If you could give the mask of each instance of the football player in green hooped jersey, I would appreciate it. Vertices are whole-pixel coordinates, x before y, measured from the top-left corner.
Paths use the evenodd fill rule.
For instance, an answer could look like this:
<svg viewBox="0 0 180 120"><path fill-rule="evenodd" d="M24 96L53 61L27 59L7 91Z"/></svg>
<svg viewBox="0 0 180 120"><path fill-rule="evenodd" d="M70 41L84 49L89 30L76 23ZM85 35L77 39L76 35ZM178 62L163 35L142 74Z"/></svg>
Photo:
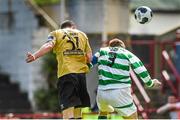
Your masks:
<svg viewBox="0 0 180 120"><path fill-rule="evenodd" d="M56 55L56 56L58 63L58 70L57 74L58 76L58 80L57 85L59 93L58 95L59 97L60 107L62 111L64 120L65 119L74 118L81 118L81 108L84 107L90 107L90 100L86 85L86 77L85 75L89 70L88 64L90 63L92 55L91 47L90 47L88 39L85 33L77 29L73 21L65 20L61 25L61 29L56 30L52 32L48 35L48 41L37 51L33 54L29 52L27 54L26 62L28 63L34 61L38 58L42 56L52 50Z"/></svg>
<svg viewBox="0 0 180 120"><path fill-rule="evenodd" d="M133 99L131 93L131 85L130 70L132 69L143 82L149 87L158 87L162 84L156 79L151 79L151 78L148 72L139 58L129 51L125 49L125 45L124 44L121 40L117 39L114 39L109 42L109 46L108 47L100 48L100 50L94 55L92 60L92 64L98 64L98 68L99 80L97 95L97 104L100 111L99 115L99 119L107 118L106 114L115 111L125 119L138 119L137 113L137 109L133 101Z"/></svg>

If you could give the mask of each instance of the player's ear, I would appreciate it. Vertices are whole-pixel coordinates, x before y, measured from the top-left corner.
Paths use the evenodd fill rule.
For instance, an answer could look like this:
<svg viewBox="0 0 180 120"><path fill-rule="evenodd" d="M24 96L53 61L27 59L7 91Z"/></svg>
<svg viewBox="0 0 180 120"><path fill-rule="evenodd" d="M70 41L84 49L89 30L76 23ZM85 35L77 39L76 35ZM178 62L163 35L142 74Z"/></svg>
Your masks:
<svg viewBox="0 0 180 120"><path fill-rule="evenodd" d="M70 28L75 29L76 29L76 25L74 25Z"/></svg>

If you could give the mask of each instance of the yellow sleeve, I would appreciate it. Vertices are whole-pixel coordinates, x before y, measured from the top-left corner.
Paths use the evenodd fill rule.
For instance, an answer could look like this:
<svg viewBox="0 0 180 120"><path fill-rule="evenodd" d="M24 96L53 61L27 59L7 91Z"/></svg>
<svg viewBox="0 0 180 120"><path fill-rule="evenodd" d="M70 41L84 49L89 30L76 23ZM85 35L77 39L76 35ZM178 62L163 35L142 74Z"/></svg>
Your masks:
<svg viewBox="0 0 180 120"><path fill-rule="evenodd" d="M56 31L53 31L49 33L47 42L51 42L49 41L53 42L54 46L53 49L53 53L56 53L56 48L57 44L56 46L57 42L57 38Z"/></svg>
<svg viewBox="0 0 180 120"><path fill-rule="evenodd" d="M56 37L56 32L54 31L52 32L50 32L48 36L48 41L47 42L51 41L55 44L53 45L56 45L57 35Z"/></svg>
<svg viewBox="0 0 180 120"><path fill-rule="evenodd" d="M86 34L82 32L81 32L84 37L85 37L86 41L85 52L87 53L92 52L92 50L90 46L88 38Z"/></svg>
<svg viewBox="0 0 180 120"><path fill-rule="evenodd" d="M89 42L88 38L86 41L86 45L85 52L87 53L92 52L92 50L89 43Z"/></svg>

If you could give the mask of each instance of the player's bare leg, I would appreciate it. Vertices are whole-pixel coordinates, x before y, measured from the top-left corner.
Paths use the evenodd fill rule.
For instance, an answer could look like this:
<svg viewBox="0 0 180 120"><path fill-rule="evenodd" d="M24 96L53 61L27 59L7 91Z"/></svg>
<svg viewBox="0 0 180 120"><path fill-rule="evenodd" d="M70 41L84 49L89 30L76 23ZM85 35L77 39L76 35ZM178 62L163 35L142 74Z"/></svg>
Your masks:
<svg viewBox="0 0 180 120"><path fill-rule="evenodd" d="M75 108L74 111L74 118L79 119L83 118L82 117L82 115L81 108Z"/></svg>
<svg viewBox="0 0 180 120"><path fill-rule="evenodd" d="M67 109L62 112L63 114L63 119L81 119L82 117L81 108L77 108L71 107Z"/></svg>
<svg viewBox="0 0 180 120"><path fill-rule="evenodd" d="M138 119L138 115L137 112L133 113L132 115L128 116L121 116L125 119L137 120Z"/></svg>
<svg viewBox="0 0 180 120"><path fill-rule="evenodd" d="M63 110L62 114L63 112L63 119L68 119L76 117L74 115L74 107L69 107L71 108L68 108L64 110Z"/></svg>

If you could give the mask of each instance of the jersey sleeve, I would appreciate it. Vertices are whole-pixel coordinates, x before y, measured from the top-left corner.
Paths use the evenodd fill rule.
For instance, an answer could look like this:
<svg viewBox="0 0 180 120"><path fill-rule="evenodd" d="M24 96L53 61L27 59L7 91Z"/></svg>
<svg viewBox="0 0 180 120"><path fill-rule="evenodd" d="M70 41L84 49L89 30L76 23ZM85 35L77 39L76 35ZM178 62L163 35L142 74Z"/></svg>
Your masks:
<svg viewBox="0 0 180 120"><path fill-rule="evenodd" d="M87 53L92 52L92 50L89 43L88 39L87 39L85 51Z"/></svg>
<svg viewBox="0 0 180 120"><path fill-rule="evenodd" d="M56 39L57 41L56 36L56 32L54 31L49 33L47 42L48 42L52 41L55 46L56 43Z"/></svg>
<svg viewBox="0 0 180 120"><path fill-rule="evenodd" d="M90 46L88 38L86 34L82 32L81 33L84 37L86 39L85 50L86 53L92 52L92 50Z"/></svg>
<svg viewBox="0 0 180 120"><path fill-rule="evenodd" d="M127 55L132 69L137 75L148 87L152 87L154 84L147 70L139 58L132 53L130 52L128 52L128 55Z"/></svg>
<svg viewBox="0 0 180 120"><path fill-rule="evenodd" d="M100 51L96 52L93 56L91 63L94 65L97 64L98 60L98 57L100 57L100 52L98 52Z"/></svg>

